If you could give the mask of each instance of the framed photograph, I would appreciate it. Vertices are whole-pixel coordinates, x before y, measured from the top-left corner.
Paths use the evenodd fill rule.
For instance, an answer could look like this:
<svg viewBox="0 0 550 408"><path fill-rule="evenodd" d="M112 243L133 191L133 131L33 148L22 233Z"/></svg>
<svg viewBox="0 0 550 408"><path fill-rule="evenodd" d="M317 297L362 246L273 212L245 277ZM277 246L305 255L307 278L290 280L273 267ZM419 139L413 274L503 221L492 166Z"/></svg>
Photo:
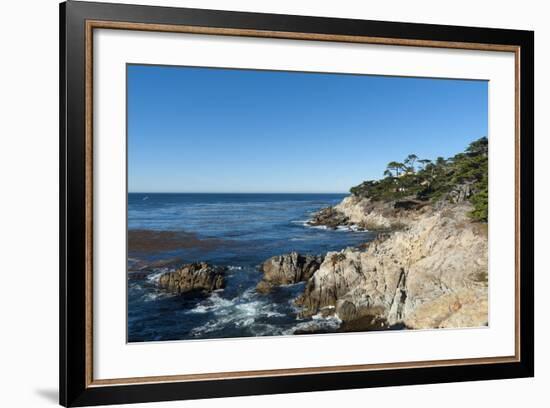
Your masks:
<svg viewBox="0 0 550 408"><path fill-rule="evenodd" d="M60 314L60 404L79 406L523 377L534 376L533 266L534 174L533 163L534 33L525 31L67 1L60 6L60 189L61 193Z"/></svg>

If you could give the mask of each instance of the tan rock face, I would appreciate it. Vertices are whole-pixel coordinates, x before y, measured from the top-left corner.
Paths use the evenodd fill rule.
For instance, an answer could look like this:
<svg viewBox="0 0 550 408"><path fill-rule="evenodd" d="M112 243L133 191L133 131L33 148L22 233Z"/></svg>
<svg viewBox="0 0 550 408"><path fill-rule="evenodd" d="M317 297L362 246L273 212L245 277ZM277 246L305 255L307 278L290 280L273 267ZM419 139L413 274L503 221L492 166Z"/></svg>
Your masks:
<svg viewBox="0 0 550 408"><path fill-rule="evenodd" d="M416 200L406 200L399 202L374 202L367 198L362 198L351 195L342 200L338 205L324 209L315 215L311 223L313 225L326 225L335 229L338 225L354 225L360 229L373 230L383 230L403 228L413 222L419 217L430 211L430 208L423 203Z"/></svg>
<svg viewBox="0 0 550 408"><path fill-rule="evenodd" d="M308 280L319 267L323 261L323 257L307 255L301 255L293 251L292 253L273 257L264 262L262 266L262 270L264 274L262 279L258 285L257 290L262 293L266 293L270 291L273 286L281 285L292 284Z"/></svg>
<svg viewBox="0 0 550 408"><path fill-rule="evenodd" d="M369 209L371 204L369 199L361 198L351 195L342 200L339 204L334 207L335 210L343 214L353 223L358 225L370 220L376 221L376 224L381 227L390 228L390 220L385 217L379 212L373 214Z"/></svg>
<svg viewBox="0 0 550 408"><path fill-rule="evenodd" d="M393 233L384 239L373 241L366 250L350 249L328 253L319 269L307 282L304 294L296 301L303 306L303 315L314 315L325 306L335 306L336 313L343 321L356 319L365 316L376 316L385 318L390 324L403 323L412 328L467 327L486 325L488 321L487 281L488 271L488 244L486 226L470 222L466 214L472 209L467 203L438 210L415 213L414 218L409 220L407 228ZM364 207L359 203L359 210L346 210L351 219L357 220Z"/></svg>
<svg viewBox="0 0 550 408"><path fill-rule="evenodd" d="M194 263L185 265L175 271L167 273L161 276L158 281L158 286L169 291L177 294L181 294L194 291L210 292L225 287L224 274L227 268L211 266L203 262L201 263Z"/></svg>

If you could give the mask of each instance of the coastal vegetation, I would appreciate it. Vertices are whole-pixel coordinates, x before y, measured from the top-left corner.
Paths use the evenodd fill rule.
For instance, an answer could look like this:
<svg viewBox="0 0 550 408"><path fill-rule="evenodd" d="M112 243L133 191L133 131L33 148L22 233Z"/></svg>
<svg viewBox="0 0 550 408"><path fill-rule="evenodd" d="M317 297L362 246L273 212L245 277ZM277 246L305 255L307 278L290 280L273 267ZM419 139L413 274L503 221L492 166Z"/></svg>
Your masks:
<svg viewBox="0 0 550 408"><path fill-rule="evenodd" d="M367 198L373 201L387 202L407 199L423 202L437 203L444 200L453 203L467 199L472 204L473 210L468 215L475 221L488 222L488 140L485 136L472 142L465 151L446 159L440 156L434 160L426 159L420 159L416 154L410 154L401 162L391 161L384 172L385 177L379 180L368 180L350 189L351 194L359 198Z"/></svg>

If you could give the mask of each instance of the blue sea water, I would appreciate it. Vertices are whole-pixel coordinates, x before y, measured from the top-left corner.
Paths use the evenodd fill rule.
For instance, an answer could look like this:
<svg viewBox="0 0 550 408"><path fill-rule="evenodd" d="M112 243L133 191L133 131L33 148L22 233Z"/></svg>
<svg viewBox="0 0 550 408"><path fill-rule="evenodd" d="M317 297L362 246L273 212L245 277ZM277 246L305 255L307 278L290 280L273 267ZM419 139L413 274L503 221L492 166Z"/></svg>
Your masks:
<svg viewBox="0 0 550 408"><path fill-rule="evenodd" d="M156 289L155 279L168 269L160 268L142 279L128 279L128 341L133 342L240 337L292 334L296 329L304 329L314 325L328 330L338 328L338 319L298 319L298 309L292 302L303 290L303 283L281 287L266 295L256 293L255 288L262 275L259 266L269 257L296 251L303 254L320 254L373 240L373 233L343 229L333 230L308 226L306 222L316 210L341 202L345 194L162 194L129 193L128 198L128 230L179 231L196 234L197 239L215 242L215 245L202 245L164 250L138 251L128 248L129 265L137 260L145 263L163 259L178 258L183 263L203 261L229 267L226 277L226 288L207 296L175 296Z"/></svg>

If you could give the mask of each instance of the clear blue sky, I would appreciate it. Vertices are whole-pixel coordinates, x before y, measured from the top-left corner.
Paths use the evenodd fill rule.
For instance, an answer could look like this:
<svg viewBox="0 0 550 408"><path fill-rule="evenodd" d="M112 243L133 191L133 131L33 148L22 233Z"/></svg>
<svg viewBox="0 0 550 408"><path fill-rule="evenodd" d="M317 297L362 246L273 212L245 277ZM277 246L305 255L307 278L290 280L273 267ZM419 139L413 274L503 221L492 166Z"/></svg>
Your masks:
<svg viewBox="0 0 550 408"><path fill-rule="evenodd" d="M366 179L380 178L388 161L401 161L411 152L422 158L448 157L463 150L472 141L488 134L488 83L484 81L450 80L353 75L128 65L128 183L130 192L347 192L350 187Z"/></svg>

